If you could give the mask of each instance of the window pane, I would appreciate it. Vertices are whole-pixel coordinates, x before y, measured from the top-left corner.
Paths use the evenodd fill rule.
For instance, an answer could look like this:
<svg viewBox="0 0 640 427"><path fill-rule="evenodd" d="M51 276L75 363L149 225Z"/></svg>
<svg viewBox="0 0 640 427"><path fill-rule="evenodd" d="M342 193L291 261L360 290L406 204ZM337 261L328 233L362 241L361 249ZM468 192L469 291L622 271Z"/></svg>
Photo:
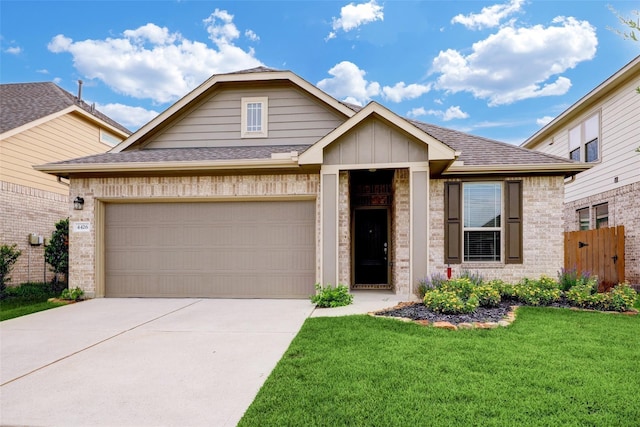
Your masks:
<svg viewBox="0 0 640 427"><path fill-rule="evenodd" d="M588 141L599 138L599 116L600 115L596 114L585 121L585 136L583 140Z"/></svg>
<svg viewBox="0 0 640 427"><path fill-rule="evenodd" d="M585 208L577 211L578 212L579 224L579 229L582 230L587 230L590 228L589 213L589 208Z"/></svg>
<svg viewBox="0 0 640 427"><path fill-rule="evenodd" d="M464 183L464 227L492 227L501 227L501 183Z"/></svg>
<svg viewBox="0 0 640 427"><path fill-rule="evenodd" d="M580 126L575 127L569 131L569 150L572 151L577 148L579 148L581 143L580 132Z"/></svg>
<svg viewBox="0 0 640 427"><path fill-rule="evenodd" d="M596 139L589 142L585 145L586 158L586 162L592 162L598 160L598 139Z"/></svg>
<svg viewBox="0 0 640 427"><path fill-rule="evenodd" d="M464 261L500 261L500 231L464 231Z"/></svg>
<svg viewBox="0 0 640 427"><path fill-rule="evenodd" d="M578 148L570 152L570 159L576 161L580 161L580 149Z"/></svg>
<svg viewBox="0 0 640 427"><path fill-rule="evenodd" d="M608 205L606 202L605 204L599 205L595 207L596 221L596 228L604 228L608 227Z"/></svg>
<svg viewBox="0 0 640 427"><path fill-rule="evenodd" d="M262 130L262 103L247 103L247 131L252 132L258 132Z"/></svg>

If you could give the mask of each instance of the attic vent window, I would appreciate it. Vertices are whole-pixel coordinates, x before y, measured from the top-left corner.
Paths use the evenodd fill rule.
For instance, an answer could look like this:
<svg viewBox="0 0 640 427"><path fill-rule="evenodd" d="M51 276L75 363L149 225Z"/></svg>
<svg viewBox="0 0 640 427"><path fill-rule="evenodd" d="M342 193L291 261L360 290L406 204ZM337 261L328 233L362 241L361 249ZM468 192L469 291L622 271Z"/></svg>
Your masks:
<svg viewBox="0 0 640 427"><path fill-rule="evenodd" d="M268 123L267 119L268 115L268 97L250 97L250 98L241 98L242 109L241 126L241 138L266 138L268 135Z"/></svg>

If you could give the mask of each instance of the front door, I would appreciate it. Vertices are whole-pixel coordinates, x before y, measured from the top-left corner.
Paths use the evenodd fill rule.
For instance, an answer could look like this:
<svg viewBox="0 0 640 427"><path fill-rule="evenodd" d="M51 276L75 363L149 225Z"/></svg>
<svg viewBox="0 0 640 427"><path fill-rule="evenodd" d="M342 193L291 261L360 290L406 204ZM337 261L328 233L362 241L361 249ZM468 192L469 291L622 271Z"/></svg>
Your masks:
<svg viewBox="0 0 640 427"><path fill-rule="evenodd" d="M388 225L388 208L370 208L368 209L355 209L354 214L354 228L355 234L354 243L355 287L367 287L362 285L388 285L388 258L389 254Z"/></svg>

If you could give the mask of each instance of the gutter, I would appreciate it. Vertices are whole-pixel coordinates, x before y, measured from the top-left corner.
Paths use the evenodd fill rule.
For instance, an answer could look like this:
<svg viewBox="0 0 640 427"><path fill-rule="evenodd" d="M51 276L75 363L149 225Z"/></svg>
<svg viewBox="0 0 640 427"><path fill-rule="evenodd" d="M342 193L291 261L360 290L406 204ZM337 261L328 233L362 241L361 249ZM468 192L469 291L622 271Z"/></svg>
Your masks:
<svg viewBox="0 0 640 427"><path fill-rule="evenodd" d="M578 163L569 163L567 164L529 164L507 165L485 165L477 166L453 165L445 170L441 175L467 175L486 174L490 175L514 173L522 174L523 173L554 173L563 172L567 176L571 176L594 167L592 164Z"/></svg>

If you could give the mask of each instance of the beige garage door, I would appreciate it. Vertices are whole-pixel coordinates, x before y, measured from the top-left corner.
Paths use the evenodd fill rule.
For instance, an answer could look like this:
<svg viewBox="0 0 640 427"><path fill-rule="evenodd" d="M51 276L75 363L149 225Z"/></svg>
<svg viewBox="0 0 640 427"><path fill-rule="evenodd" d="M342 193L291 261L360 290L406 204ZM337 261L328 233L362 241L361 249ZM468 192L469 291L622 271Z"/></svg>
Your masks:
<svg viewBox="0 0 640 427"><path fill-rule="evenodd" d="M306 298L314 292L315 266L315 201L246 201L239 202L107 204L105 215L105 293L107 297L210 297L261 298Z"/></svg>

